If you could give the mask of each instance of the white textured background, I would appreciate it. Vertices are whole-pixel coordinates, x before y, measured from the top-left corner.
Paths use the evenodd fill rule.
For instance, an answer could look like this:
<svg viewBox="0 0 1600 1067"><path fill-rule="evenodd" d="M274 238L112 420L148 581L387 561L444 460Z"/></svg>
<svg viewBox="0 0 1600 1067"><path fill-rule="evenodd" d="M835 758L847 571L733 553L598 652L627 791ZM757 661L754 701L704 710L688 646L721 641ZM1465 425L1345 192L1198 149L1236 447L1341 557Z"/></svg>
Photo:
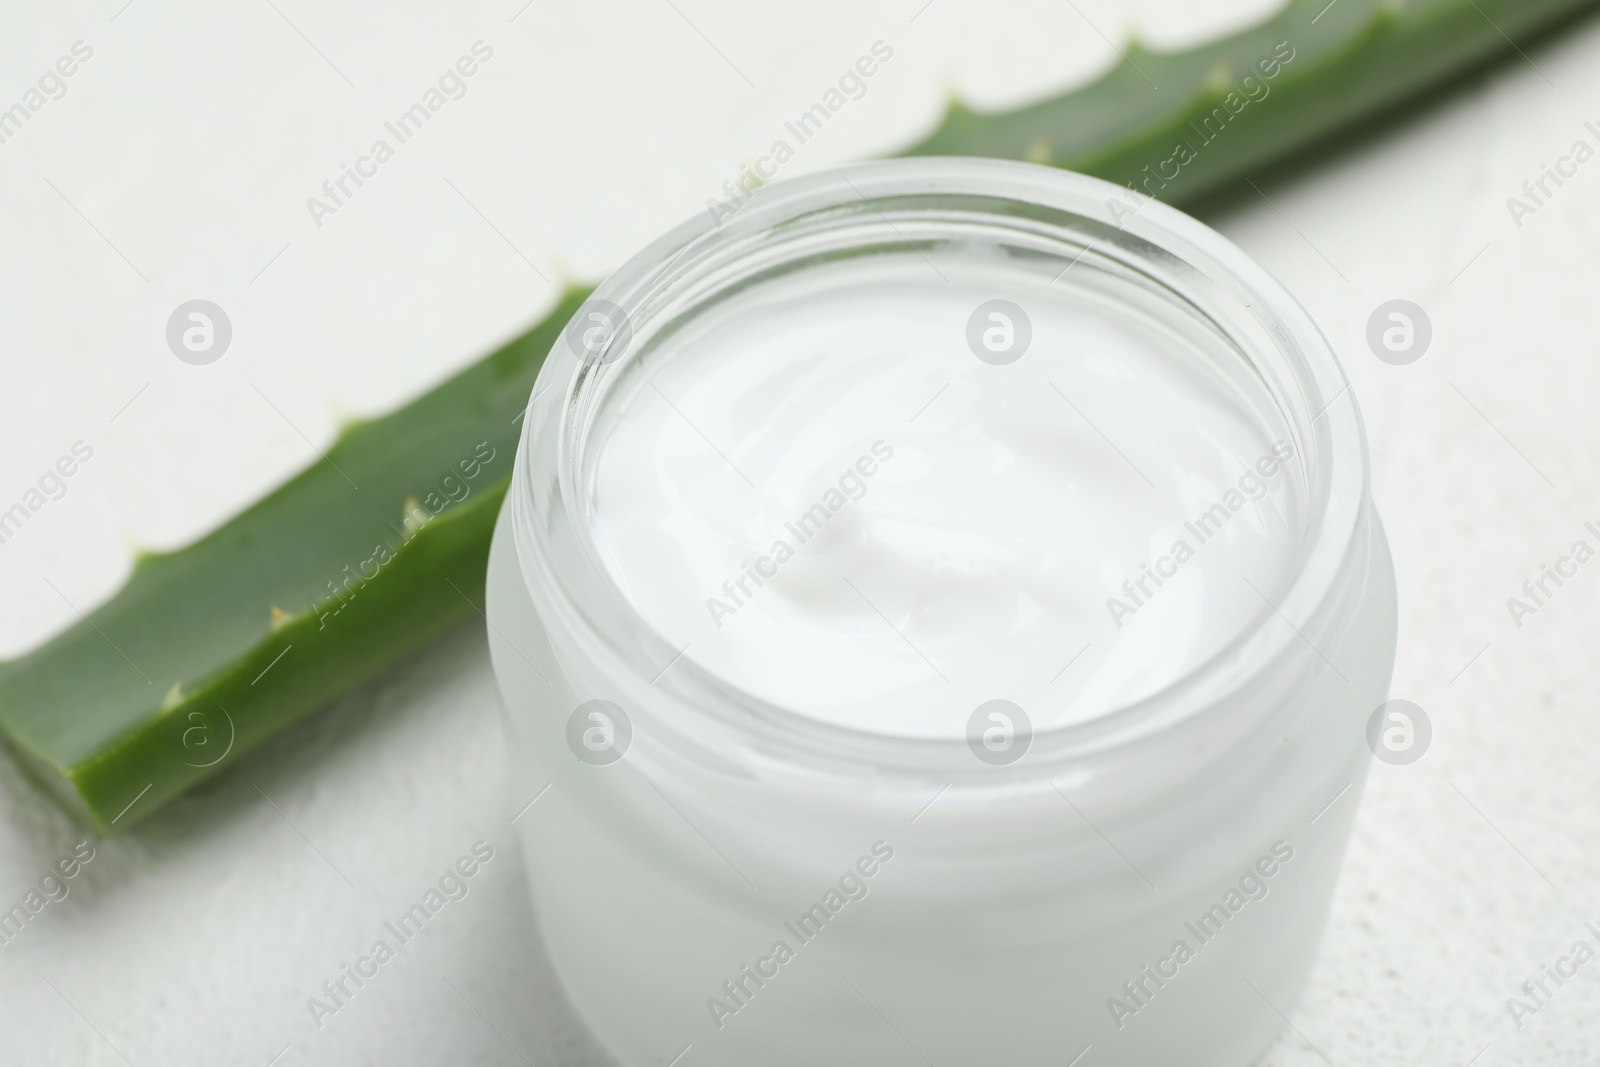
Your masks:
<svg viewBox="0 0 1600 1067"><path fill-rule="evenodd" d="M592 280L707 199L880 37L896 56L784 174L883 153L924 133L951 92L982 106L1017 104L1085 79L1116 57L1101 32L1177 47L1262 17L1271 0L1079 0L1075 6L1017 0L833 0L783 7L702 0L628 0L314 5L303 0L110 0L7 7L0 15L0 109L10 105L77 39L95 55L0 153L0 511L80 438L95 458L0 551L0 655L41 641L117 587L133 547L181 545L309 462L344 417L381 412L428 387L541 313L561 277ZM1327 940L1309 988L1269 1065L1592 1065L1600 1061L1600 961L1517 1031L1504 1002L1600 917L1600 561L1516 629L1504 601L1600 517L1600 160L1517 229L1504 201L1600 118L1600 22L1592 21L1332 156L1206 216L1289 284L1340 350L1369 422L1378 501L1398 560L1402 627L1395 693L1424 705L1436 726L1433 749L1413 767L1375 766ZM602 1062L567 1014L540 951L508 819L528 798L511 794L483 634L467 625L98 853L62 903L51 905L0 954L0 1064L572 1064ZM304 1003L479 838L498 849L470 891L319 1031ZM495 57L339 214L315 229L303 203L481 37ZM80 837L0 759L0 904L14 903ZM1409 368L1383 365L1364 346L1367 315L1394 296L1421 303L1437 332L1431 352ZM215 300L233 319L232 350L208 368L180 364L164 346L164 322L180 301Z"/></svg>

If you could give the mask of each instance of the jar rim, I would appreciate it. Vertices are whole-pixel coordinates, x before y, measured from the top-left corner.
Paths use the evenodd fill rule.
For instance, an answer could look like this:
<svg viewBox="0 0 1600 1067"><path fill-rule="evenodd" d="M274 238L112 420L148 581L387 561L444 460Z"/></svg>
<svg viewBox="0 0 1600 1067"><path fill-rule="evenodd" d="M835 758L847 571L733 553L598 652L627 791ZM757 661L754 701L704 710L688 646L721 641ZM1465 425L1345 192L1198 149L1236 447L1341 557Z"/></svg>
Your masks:
<svg viewBox="0 0 1600 1067"><path fill-rule="evenodd" d="M1349 564L1366 510L1369 477L1365 433L1349 384L1326 338L1291 294L1238 247L1204 223L1140 193L1080 174L1026 163L955 157L923 157L852 165L778 183L726 207L728 218L704 211L646 246L595 288L585 308L605 300L635 323L671 315L671 301L702 298L728 282L730 268L809 219L868 206L893 225L879 208L901 198L952 197L1039 210L1076 222L1084 253L1111 254L1111 246L1092 237L1113 228L1148 251L1143 265L1169 271L1180 267L1206 282L1211 298L1237 301L1231 328L1250 332L1248 352L1236 332L1223 331L1245 361L1279 376L1273 397L1300 446L1295 452L1306 469L1306 526L1287 586L1211 657L1159 689L1086 720L1038 730L1027 758L1013 772L1124 747L1205 713L1295 650L1320 652L1303 631L1332 595ZM558 625L575 634L604 666L599 673L625 690L653 690L674 699L674 722L661 724L686 736L720 736L782 758L860 762L882 769L996 771L974 761L963 738L917 738L879 733L797 712L741 689L685 656L633 608L597 550L587 518L589 489L582 466L594 408L627 363L626 352L581 355L564 330L547 358L530 397L508 502L520 570L548 630ZM672 670L667 686L645 677L644 662ZM1117 245L1116 259L1139 267L1128 247ZM994 209L992 222L1007 225L1006 212ZM1216 322L1217 305L1200 314Z"/></svg>

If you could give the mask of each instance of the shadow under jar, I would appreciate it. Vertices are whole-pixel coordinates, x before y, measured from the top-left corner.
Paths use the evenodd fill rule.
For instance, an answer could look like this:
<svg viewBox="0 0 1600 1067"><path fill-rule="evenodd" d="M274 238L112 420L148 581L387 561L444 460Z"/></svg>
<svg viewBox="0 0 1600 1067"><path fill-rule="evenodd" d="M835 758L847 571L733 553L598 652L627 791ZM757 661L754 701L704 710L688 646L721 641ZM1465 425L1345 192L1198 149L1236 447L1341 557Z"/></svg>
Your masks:
<svg viewBox="0 0 1600 1067"><path fill-rule="evenodd" d="M848 167L764 189L732 214L689 221L639 253L599 288L552 351L537 383L490 560L490 644L524 796L548 792L518 818L537 914L552 964L580 1017L623 1065L1205 1065L1246 1067L1270 1045L1306 980L1367 770L1366 719L1388 692L1397 616L1391 560L1369 496L1364 429L1341 369L1305 310L1240 250L1192 218L1099 181L1046 168L989 161L922 159Z"/></svg>

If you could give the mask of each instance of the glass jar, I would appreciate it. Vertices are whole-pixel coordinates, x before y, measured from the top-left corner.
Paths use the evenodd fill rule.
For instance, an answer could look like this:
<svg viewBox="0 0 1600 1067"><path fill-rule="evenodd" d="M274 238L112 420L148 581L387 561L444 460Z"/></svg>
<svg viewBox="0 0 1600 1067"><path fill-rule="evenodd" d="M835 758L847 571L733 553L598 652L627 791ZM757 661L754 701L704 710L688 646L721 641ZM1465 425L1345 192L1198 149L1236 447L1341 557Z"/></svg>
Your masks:
<svg viewBox="0 0 1600 1067"><path fill-rule="evenodd" d="M523 796L540 798L518 816L538 920L551 961L578 1015L626 1067L650 1065L983 1064L1246 1066L1272 1043L1305 980L1323 925L1367 768L1366 721L1386 695L1394 660L1396 609L1391 561L1369 494L1363 425L1333 351L1302 308L1243 252L1194 219L1114 185L1045 167L962 159L915 159L846 168L764 188L740 207L688 222L643 250L598 289L551 352L532 397L488 572L489 638ZM918 258L944 277L992 278L997 297L1021 288L1084 298L1132 327L1159 321L1196 380L1219 383L1265 439L1282 442L1283 572L1231 626L1209 630L1203 657L1130 698L1033 726L1017 702L972 707L971 732L927 735L850 723L789 706L672 639L636 605L594 536L602 452L662 366L706 335L705 324L778 293L805 299L827 280L901 271ZM1142 651L1153 662L1180 662L1157 644Z"/></svg>

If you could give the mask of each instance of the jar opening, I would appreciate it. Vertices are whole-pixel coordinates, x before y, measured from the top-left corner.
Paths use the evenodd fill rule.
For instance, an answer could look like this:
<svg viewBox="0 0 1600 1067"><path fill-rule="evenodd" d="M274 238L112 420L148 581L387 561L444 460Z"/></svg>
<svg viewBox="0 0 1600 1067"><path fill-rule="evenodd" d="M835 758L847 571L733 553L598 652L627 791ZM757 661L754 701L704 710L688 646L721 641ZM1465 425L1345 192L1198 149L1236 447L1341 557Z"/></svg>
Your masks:
<svg viewBox="0 0 1600 1067"><path fill-rule="evenodd" d="M1188 216L1094 179L1019 163L920 159L851 167L761 190L733 218L691 220L639 254L601 286L547 362L529 409L513 495L519 557L531 590L619 684L652 689L700 724L881 762L890 750L920 761L965 751L996 701L1014 726L1019 712L1035 751L1072 752L1120 744L1203 711L1293 647L1347 559L1367 486L1360 420L1329 347L1301 308L1239 249Z"/></svg>

